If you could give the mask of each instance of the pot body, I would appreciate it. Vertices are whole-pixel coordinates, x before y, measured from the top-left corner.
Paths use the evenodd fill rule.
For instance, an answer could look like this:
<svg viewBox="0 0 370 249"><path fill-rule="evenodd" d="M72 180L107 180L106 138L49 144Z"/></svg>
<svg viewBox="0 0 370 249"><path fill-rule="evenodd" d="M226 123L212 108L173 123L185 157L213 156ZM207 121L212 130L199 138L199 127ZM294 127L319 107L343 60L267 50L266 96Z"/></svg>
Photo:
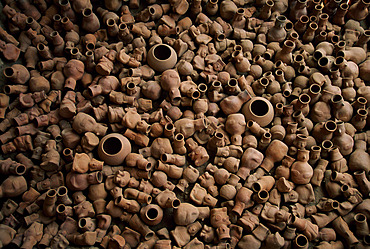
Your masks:
<svg viewBox="0 0 370 249"><path fill-rule="evenodd" d="M243 113L246 119L246 121L252 120L256 122L262 127L264 127L271 123L273 119L274 115L274 109L270 101L262 97L254 97L244 105L242 109L242 113Z"/></svg>
<svg viewBox="0 0 370 249"><path fill-rule="evenodd" d="M162 72L168 69L170 69L174 67L177 62L177 55L174 49L170 46L166 44L157 44L150 48L148 52L147 59L147 61L150 67L159 72Z"/></svg>
<svg viewBox="0 0 370 249"><path fill-rule="evenodd" d="M131 154L131 145L128 139L122 135L117 133L112 133L108 135L104 137L103 137L99 144L98 150L98 154L101 160L103 160L106 164L111 165L119 165L123 163L126 157L130 152Z"/></svg>

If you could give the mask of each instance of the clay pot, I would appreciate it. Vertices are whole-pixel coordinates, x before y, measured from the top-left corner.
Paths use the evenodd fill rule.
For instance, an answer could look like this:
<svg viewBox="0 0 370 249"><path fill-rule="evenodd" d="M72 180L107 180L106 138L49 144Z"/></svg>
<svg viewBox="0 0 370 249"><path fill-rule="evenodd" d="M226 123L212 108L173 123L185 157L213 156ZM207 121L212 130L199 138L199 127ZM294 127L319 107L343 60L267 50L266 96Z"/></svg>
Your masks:
<svg viewBox="0 0 370 249"><path fill-rule="evenodd" d="M153 46L152 46L148 52L147 57L147 61L150 66L150 67L159 72L163 72L174 67L177 62L177 55L174 49L170 46L166 44L157 44Z"/></svg>
<svg viewBox="0 0 370 249"><path fill-rule="evenodd" d="M260 167L264 169L268 172L273 168L275 162L281 161L287 153L288 151L288 146L282 142L278 140L273 140L267 148L265 152L265 157Z"/></svg>
<svg viewBox="0 0 370 249"><path fill-rule="evenodd" d="M10 81L16 84L25 84L30 78L30 74L26 67L25 67L22 65L18 64L15 64L10 67L5 68L3 72L4 76Z"/></svg>
<svg viewBox="0 0 370 249"><path fill-rule="evenodd" d="M130 152L131 154L131 145L128 139L122 135L117 133L112 133L102 138L99 144L98 149L98 154L101 160L103 160L106 164L111 165L119 165L123 163L126 157Z"/></svg>
<svg viewBox="0 0 370 249"><path fill-rule="evenodd" d="M263 154L259 151L253 148L247 148L243 154L241 161L240 167L237 173L237 175L241 178L245 180L249 175L251 171L255 169L262 163L263 159Z"/></svg>
<svg viewBox="0 0 370 249"><path fill-rule="evenodd" d="M358 21L364 20L368 15L368 7L370 4L368 1L364 0L365 1L359 1L352 5L349 9L347 13L347 17Z"/></svg>
<svg viewBox="0 0 370 249"><path fill-rule="evenodd" d="M267 34L267 38L268 42L282 42L286 37L286 32L284 28L287 18L284 16L281 15L277 17L275 21L275 25L271 28Z"/></svg>
<svg viewBox="0 0 370 249"><path fill-rule="evenodd" d="M27 189L27 184L25 178L22 176L9 176L8 178L4 180L2 184L0 186L0 197L15 197L20 195L24 193Z"/></svg>
<svg viewBox="0 0 370 249"><path fill-rule="evenodd" d="M159 206L154 204L151 204L141 208L140 212L140 216L141 218L144 222L145 223L150 226L154 226L158 224L162 221L163 215L163 211Z"/></svg>
<svg viewBox="0 0 370 249"><path fill-rule="evenodd" d="M210 214L210 210L209 207L196 207L189 203L181 203L178 207L174 212L174 220L177 225L187 226L188 225L194 222L198 219L201 219L208 218Z"/></svg>
<svg viewBox="0 0 370 249"><path fill-rule="evenodd" d="M355 144L355 149L351 155L350 155L348 163L349 169L353 172L360 171L364 170L365 172L369 172L370 168L367 166L370 161L370 156L366 151L366 142L362 140L356 140L354 146Z"/></svg>
<svg viewBox="0 0 370 249"><path fill-rule="evenodd" d="M273 119L274 115L274 109L271 103L266 99L262 97L254 97L244 105L242 111L247 121L252 120L259 124L262 127L264 127L271 123Z"/></svg>
<svg viewBox="0 0 370 249"><path fill-rule="evenodd" d="M63 71L63 72L66 77L66 79L64 87L69 89L74 90L76 86L76 81L81 79L84 73L85 66L84 63L78 60L73 59L69 61L68 61L66 65L64 66Z"/></svg>
<svg viewBox="0 0 370 249"><path fill-rule="evenodd" d="M346 131L345 127L344 122L337 122L337 130L336 130L334 138L332 140L333 144L339 147L340 153L344 156L346 156L352 153L353 149L354 142L352 137L345 132Z"/></svg>
<svg viewBox="0 0 370 249"><path fill-rule="evenodd" d="M293 164L291 167L291 179L294 183L299 184L308 184L310 181L313 175L313 171L312 167L308 164L309 156L309 151L304 149L298 149L298 152L297 159Z"/></svg>
<svg viewBox="0 0 370 249"><path fill-rule="evenodd" d="M179 90L180 84L180 79L179 75L175 70L169 69L167 70L166 70L162 73L160 82L163 89L164 90L169 92L169 95L172 103L174 103L180 101L181 95Z"/></svg>

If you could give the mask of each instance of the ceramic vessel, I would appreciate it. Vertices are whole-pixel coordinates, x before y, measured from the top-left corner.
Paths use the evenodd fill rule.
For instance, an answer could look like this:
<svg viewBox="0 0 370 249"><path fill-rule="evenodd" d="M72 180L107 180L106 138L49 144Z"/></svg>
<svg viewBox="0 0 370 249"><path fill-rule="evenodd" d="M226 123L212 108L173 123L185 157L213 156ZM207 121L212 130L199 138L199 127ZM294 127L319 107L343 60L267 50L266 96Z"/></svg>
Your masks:
<svg viewBox="0 0 370 249"><path fill-rule="evenodd" d="M106 164L111 165L119 165L123 163L126 157L130 152L131 154L131 146L130 142L127 138L120 134L116 133L112 133L102 138L99 144L98 149L98 154L101 160L103 160Z"/></svg>
<svg viewBox="0 0 370 249"><path fill-rule="evenodd" d="M242 113L244 114L246 121L252 120L259 124L262 127L264 127L271 123L273 119L274 115L274 109L270 101L265 98L261 97L254 97L244 105L242 109Z"/></svg>
<svg viewBox="0 0 370 249"><path fill-rule="evenodd" d="M175 65L177 62L177 55L174 49L170 46L166 44L156 44L149 49L147 57L147 63L148 63L150 67L159 72L162 72L168 69L172 69Z"/></svg>

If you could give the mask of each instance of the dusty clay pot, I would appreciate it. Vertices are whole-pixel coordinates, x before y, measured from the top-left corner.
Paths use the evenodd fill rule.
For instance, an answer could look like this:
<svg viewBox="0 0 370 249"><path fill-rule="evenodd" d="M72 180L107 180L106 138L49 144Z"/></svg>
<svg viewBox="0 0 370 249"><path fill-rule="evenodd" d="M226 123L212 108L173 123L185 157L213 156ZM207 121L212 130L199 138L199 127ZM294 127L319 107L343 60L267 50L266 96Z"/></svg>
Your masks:
<svg viewBox="0 0 370 249"><path fill-rule="evenodd" d="M242 113L244 114L246 121L252 120L256 122L262 127L264 127L271 123L273 119L274 115L274 109L270 101L262 97L254 97L244 105L242 109Z"/></svg>
<svg viewBox="0 0 370 249"><path fill-rule="evenodd" d="M148 52L147 57L147 61L150 66L150 67L159 72L162 72L168 69L172 69L175 65L177 62L177 55L174 49L170 46L166 44L157 44L150 48Z"/></svg>
<svg viewBox="0 0 370 249"><path fill-rule="evenodd" d="M119 165L123 163L126 157L130 152L131 154L131 144L129 140L127 138L120 134L116 133L112 133L102 138L99 144L98 149L98 154L101 160L103 160L106 164L111 165Z"/></svg>

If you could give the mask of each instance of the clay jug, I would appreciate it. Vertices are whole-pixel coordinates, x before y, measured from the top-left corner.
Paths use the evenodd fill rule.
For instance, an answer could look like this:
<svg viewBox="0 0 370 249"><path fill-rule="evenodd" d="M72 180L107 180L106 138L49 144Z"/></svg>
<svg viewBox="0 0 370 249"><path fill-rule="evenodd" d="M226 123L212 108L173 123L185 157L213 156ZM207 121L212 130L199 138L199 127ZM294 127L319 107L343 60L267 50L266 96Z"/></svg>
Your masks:
<svg viewBox="0 0 370 249"><path fill-rule="evenodd" d="M291 180L296 184L308 184L310 181L313 175L313 170L311 166L310 166L308 162L309 158L309 151L305 149L298 149L297 159L293 164L291 167Z"/></svg>
<svg viewBox="0 0 370 249"><path fill-rule="evenodd" d="M131 154L131 146L130 142L127 138L120 134L116 133L112 133L102 138L99 144L98 149L98 154L101 160L103 160L106 164L111 165L121 165L124 161L126 157L130 152Z"/></svg>
<svg viewBox="0 0 370 249"><path fill-rule="evenodd" d="M250 93L246 90L236 95L238 96L230 96L223 99L220 103L221 110L223 111L225 115L228 115L233 114L239 112L243 104L250 100L252 98L251 97Z"/></svg>
<svg viewBox="0 0 370 249"><path fill-rule="evenodd" d="M357 2L350 7L347 13L347 17L354 20L359 21L364 20L368 15L369 10L368 9L370 2L367 0L361 0Z"/></svg>
<svg viewBox="0 0 370 249"><path fill-rule="evenodd" d="M159 72L162 72L168 69L172 69L175 65L177 62L177 55L174 49L170 46L166 44L157 44L153 46L152 46L148 52L147 57L147 63L148 63L150 67Z"/></svg>
<svg viewBox="0 0 370 249"><path fill-rule="evenodd" d="M268 42L282 42L286 37L286 32L284 28L287 18L285 16L281 15L277 17L275 21L275 25L270 29L267 35L267 38Z"/></svg>
<svg viewBox="0 0 370 249"><path fill-rule="evenodd" d="M225 125L225 128L227 132L231 135L231 143L234 145L242 145L242 136L241 136L245 131L246 125L245 118L242 114L238 113L236 114L230 114L227 118Z"/></svg>
<svg viewBox="0 0 370 249"><path fill-rule="evenodd" d="M269 145L266 150L265 153L265 157L260 167L264 169L268 172L274 167L274 163L281 161L287 154L288 150L288 146L284 143L279 140L273 140Z"/></svg>
<svg viewBox="0 0 370 249"><path fill-rule="evenodd" d="M337 124L337 130L335 131L335 135L332 141L334 145L338 146L340 151L343 156L346 156L352 153L353 149L354 141L352 137L346 133L346 130L344 122L340 121L338 121Z"/></svg>
<svg viewBox="0 0 370 249"><path fill-rule="evenodd" d="M93 12L91 8L84 8L82 12L83 16L81 28L85 30L90 33L93 33L97 31L100 27L100 22L98 18Z"/></svg>
<svg viewBox="0 0 370 249"><path fill-rule="evenodd" d="M277 52L275 56L275 61L281 60L283 62L289 65L292 63L292 51L293 51L295 47L295 43L294 42L290 40L285 40L282 49Z"/></svg>
<svg viewBox="0 0 370 249"><path fill-rule="evenodd" d="M289 18L292 22L294 22L298 20L301 16L306 15L307 15L307 10L306 6L307 4L307 0L298 0L294 2L293 2L290 7Z"/></svg>
<svg viewBox="0 0 370 249"><path fill-rule="evenodd" d="M274 109L270 101L265 98L261 97L254 97L244 105L242 109L242 113L244 114L246 121L252 120L259 124L262 128L270 124L273 119L274 115Z"/></svg>
<svg viewBox="0 0 370 249"><path fill-rule="evenodd" d="M370 156L368 152L366 151L367 147L366 142L362 140L358 140L356 141L355 142L355 148L354 152L350 155L348 163L349 168L352 172L365 170L366 174L370 171Z"/></svg>

